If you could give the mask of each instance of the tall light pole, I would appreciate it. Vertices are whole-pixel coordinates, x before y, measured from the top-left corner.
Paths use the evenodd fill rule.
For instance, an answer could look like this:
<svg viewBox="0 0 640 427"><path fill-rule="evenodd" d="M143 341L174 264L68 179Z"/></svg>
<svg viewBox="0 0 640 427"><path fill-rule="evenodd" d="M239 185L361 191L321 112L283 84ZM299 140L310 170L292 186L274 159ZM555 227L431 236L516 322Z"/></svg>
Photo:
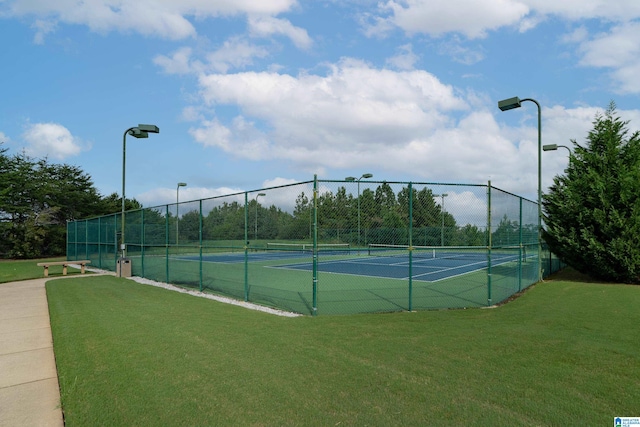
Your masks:
<svg viewBox="0 0 640 427"><path fill-rule="evenodd" d="M258 198L261 196L266 196L266 194L264 193L260 193L256 196L255 201L256 206L255 209L255 239L257 242L258 224Z"/></svg>
<svg viewBox="0 0 640 427"><path fill-rule="evenodd" d="M178 184L177 182L176 203L176 246L178 245L179 239L179 191L180 187L186 187L188 183L180 182Z"/></svg>
<svg viewBox="0 0 640 427"><path fill-rule="evenodd" d="M521 107L521 103L525 101L529 101L536 104L538 112L538 188L537 192L538 214L538 281L542 280L541 252L542 246L542 209L541 205L542 185L542 162L542 141L541 118L541 105L534 99L530 98L520 99L517 97L512 97L514 98L505 99L498 102L498 106L501 111L505 111Z"/></svg>
<svg viewBox="0 0 640 427"><path fill-rule="evenodd" d="M445 219L444 210L444 198L448 196L448 194L447 193L443 193L439 195L434 195L434 197L441 197L442 200L441 205L441 216L442 220L441 233L441 246L444 246L444 217Z"/></svg>
<svg viewBox="0 0 640 427"><path fill-rule="evenodd" d="M126 163L126 136L129 135L139 138L148 138L148 133L159 133L159 129L156 125L140 124L136 127L132 127L126 130L123 135L123 159L122 182L122 197L121 220L121 244L122 258L125 258L126 254L125 225L125 185ZM120 275L122 275L122 267L120 270Z"/></svg>
<svg viewBox="0 0 640 427"><path fill-rule="evenodd" d="M360 248L361 242L361 221L360 216L361 218L360 197L360 180L364 178L366 179L374 177L371 173L364 173L360 178L350 177L345 178L346 181L357 181L357 190L358 194L357 203L358 230L358 248Z"/></svg>

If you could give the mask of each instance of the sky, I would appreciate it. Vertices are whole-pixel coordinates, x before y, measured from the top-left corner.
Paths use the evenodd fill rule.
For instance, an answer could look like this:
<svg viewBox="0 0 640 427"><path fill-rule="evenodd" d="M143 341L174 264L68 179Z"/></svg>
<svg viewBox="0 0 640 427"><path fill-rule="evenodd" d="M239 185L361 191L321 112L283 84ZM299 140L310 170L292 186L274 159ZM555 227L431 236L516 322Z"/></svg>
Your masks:
<svg viewBox="0 0 640 427"><path fill-rule="evenodd" d="M595 118L613 102L632 132L640 127L640 2L636 0L271 0L0 0L0 140L8 151L81 167L102 195L122 192L123 133L138 124L156 124L161 130L147 139L126 138L126 194L149 206L175 202L178 181L188 185L180 190L180 200L191 200L309 180L374 174L372 180L485 184L537 200L537 105L523 101L522 108L500 112L497 101L515 96L535 99L542 108L542 144L571 145L571 139L583 144ZM543 192L568 163L566 149L542 153Z"/></svg>

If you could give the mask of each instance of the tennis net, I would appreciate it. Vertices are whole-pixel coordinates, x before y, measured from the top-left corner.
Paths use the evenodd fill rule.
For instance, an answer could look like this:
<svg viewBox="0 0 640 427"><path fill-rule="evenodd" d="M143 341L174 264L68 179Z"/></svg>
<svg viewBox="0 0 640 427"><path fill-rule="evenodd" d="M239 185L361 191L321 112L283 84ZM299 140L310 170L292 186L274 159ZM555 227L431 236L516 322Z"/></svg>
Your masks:
<svg viewBox="0 0 640 427"><path fill-rule="evenodd" d="M267 242L267 250L300 252L309 253L313 252L314 245L311 243L293 243L271 242ZM339 243L337 244L317 244L318 251L342 254L350 254L350 243Z"/></svg>
<svg viewBox="0 0 640 427"><path fill-rule="evenodd" d="M415 246L401 245L379 244L368 244L368 255L378 257L409 257L410 252L414 258L430 258L453 259L473 259L484 260L488 257L487 248L483 246ZM518 255L517 250L514 255Z"/></svg>

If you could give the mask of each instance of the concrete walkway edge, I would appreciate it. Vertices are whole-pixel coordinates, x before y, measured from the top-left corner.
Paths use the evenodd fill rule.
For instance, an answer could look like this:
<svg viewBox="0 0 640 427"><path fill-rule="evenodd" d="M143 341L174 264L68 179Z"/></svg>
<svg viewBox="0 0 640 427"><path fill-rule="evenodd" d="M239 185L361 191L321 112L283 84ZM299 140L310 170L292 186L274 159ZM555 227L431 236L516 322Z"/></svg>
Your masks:
<svg viewBox="0 0 640 427"><path fill-rule="evenodd" d="M64 426L63 416L60 401L60 391L53 347L53 341L45 285L47 281L63 278L94 277L83 275L53 277L14 282L0 283L0 427L32 426L59 427Z"/></svg>
<svg viewBox="0 0 640 427"><path fill-rule="evenodd" d="M64 426L60 405L60 395L45 286L45 278L0 284L0 426Z"/></svg>

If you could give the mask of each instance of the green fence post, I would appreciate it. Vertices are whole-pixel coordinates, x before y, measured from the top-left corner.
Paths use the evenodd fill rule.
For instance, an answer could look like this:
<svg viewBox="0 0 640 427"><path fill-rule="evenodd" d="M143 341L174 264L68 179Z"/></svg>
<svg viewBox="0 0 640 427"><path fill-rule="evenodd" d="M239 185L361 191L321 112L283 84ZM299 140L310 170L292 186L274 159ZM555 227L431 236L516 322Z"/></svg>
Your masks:
<svg viewBox="0 0 640 427"><path fill-rule="evenodd" d="M412 304L413 266L413 260L412 253L413 255L412 234L413 212L412 184L410 181L408 185L409 195L409 213L408 236L409 242L408 240L409 248L408 246L409 254L409 290L408 311L411 312L412 310Z"/></svg>
<svg viewBox="0 0 640 427"><path fill-rule="evenodd" d="M169 283L169 205L166 205L165 208L165 263L166 283Z"/></svg>
<svg viewBox="0 0 640 427"><path fill-rule="evenodd" d="M488 296L487 305L490 306L492 305L492 265L491 261L492 255L492 251L491 214L491 182L489 179L487 190L487 221L488 235L487 260L488 264L487 273L487 286Z"/></svg>
<svg viewBox="0 0 640 427"><path fill-rule="evenodd" d="M117 214L114 214L114 232L115 230L114 238L115 238L114 242L114 246L115 252L114 250L113 268L115 272L116 268L116 267L118 255L118 231L117 233L118 225L118 219Z"/></svg>
<svg viewBox="0 0 640 427"><path fill-rule="evenodd" d="M76 221L74 225L74 239L73 260L78 259L78 233L77 229L78 225L78 221Z"/></svg>
<svg viewBox="0 0 640 427"><path fill-rule="evenodd" d="M244 289L245 301L249 301L248 275L248 243L249 245L248 236L248 192L245 192L245 199L244 220L245 224L244 225Z"/></svg>
<svg viewBox="0 0 640 427"><path fill-rule="evenodd" d="M140 237L141 245L140 251L141 253L141 277L145 277L145 270L144 266L145 260L145 226L144 209L141 209L141 239Z"/></svg>
<svg viewBox="0 0 640 427"><path fill-rule="evenodd" d="M313 196L313 273L312 271L313 278L313 282L312 293L313 297L312 308L312 315L315 316L317 315L317 295L318 273L317 266L318 262L317 243L318 228L317 205L317 198L318 188L317 175L314 175Z"/></svg>
<svg viewBox="0 0 640 427"><path fill-rule="evenodd" d="M519 199L519 247L518 270L518 292L520 292L522 287L522 266L523 244L523 231L522 227L523 227L522 221L523 211L523 201L521 196Z"/></svg>
<svg viewBox="0 0 640 427"><path fill-rule="evenodd" d="M202 249L203 243L203 226L202 203L202 198L199 201L199 289L201 293L203 290L203 253Z"/></svg>
<svg viewBox="0 0 640 427"><path fill-rule="evenodd" d="M98 217L98 243L97 241L98 247L98 268L101 268L102 256L102 243L101 238L102 232L101 217Z"/></svg>

